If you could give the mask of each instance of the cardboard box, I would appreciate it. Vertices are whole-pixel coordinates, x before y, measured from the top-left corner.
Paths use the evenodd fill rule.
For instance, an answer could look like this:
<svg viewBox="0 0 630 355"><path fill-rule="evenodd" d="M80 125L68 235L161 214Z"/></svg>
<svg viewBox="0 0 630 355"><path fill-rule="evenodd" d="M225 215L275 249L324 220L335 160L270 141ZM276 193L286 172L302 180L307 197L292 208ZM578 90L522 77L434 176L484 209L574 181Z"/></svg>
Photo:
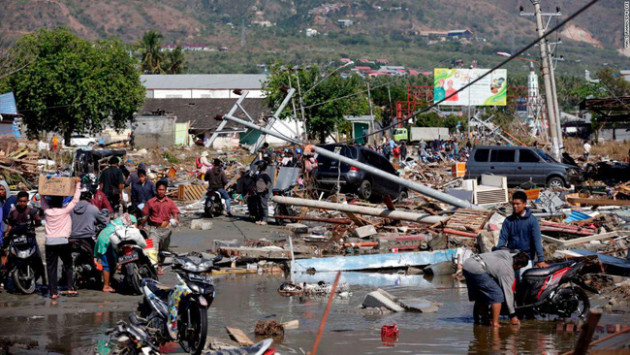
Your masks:
<svg viewBox="0 0 630 355"><path fill-rule="evenodd" d="M52 177L48 178L44 175L39 175L39 194L46 196L70 196L74 195L75 186L75 182L74 178L70 177Z"/></svg>

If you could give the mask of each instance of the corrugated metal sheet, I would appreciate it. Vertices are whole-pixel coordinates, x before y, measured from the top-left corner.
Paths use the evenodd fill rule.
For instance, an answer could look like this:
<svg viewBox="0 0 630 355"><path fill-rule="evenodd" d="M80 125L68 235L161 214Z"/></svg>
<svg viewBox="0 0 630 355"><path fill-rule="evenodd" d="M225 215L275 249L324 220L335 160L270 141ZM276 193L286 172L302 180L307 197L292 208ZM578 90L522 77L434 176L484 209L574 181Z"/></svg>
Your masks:
<svg viewBox="0 0 630 355"><path fill-rule="evenodd" d="M0 114L18 114L14 95L12 92L11 92L4 94L0 95Z"/></svg>
<svg viewBox="0 0 630 355"><path fill-rule="evenodd" d="M591 218L591 216L582 212L574 210L572 210L570 214L564 221L565 222L572 222L576 221L585 220Z"/></svg>
<svg viewBox="0 0 630 355"><path fill-rule="evenodd" d="M267 78L267 74L190 74L166 75L141 75L141 83L147 89L251 89L256 89L261 90L262 84Z"/></svg>

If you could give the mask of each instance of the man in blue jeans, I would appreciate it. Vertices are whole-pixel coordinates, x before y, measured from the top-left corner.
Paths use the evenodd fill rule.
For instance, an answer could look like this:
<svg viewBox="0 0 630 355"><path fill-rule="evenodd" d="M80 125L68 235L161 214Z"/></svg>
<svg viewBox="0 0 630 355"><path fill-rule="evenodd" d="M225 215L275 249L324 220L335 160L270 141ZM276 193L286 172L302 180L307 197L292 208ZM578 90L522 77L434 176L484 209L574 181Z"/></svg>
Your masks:
<svg viewBox="0 0 630 355"><path fill-rule="evenodd" d="M527 195L522 191L516 191L512 196L511 204L514 212L504 220L500 234L497 248L505 247L522 251L528 253L531 259L529 264L521 269L519 275L516 276L518 282L522 273L533 266L540 268L544 268L549 266L545 261L540 228L536 218L526 206L527 202Z"/></svg>
<svg viewBox="0 0 630 355"><path fill-rule="evenodd" d="M213 168L205 173L205 181L208 181L208 191L217 190L225 201L226 203L226 211L228 216L232 218L231 210L230 197L226 191L225 188L228 182L227 178L223 169L221 161L218 159L214 159L213 164Z"/></svg>

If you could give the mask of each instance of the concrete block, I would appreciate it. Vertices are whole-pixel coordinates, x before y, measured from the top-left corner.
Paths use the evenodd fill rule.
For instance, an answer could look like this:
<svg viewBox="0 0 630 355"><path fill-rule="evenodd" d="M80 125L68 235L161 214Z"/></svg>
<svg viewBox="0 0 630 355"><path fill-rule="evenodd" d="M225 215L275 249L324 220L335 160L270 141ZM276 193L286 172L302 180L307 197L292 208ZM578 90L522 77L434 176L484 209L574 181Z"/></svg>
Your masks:
<svg viewBox="0 0 630 355"><path fill-rule="evenodd" d="M196 219L191 221L191 226L190 228L194 230L209 230L212 228L213 222L207 220L201 219Z"/></svg>
<svg viewBox="0 0 630 355"><path fill-rule="evenodd" d="M364 239L377 234L377 232L374 226L372 225L366 225L361 227L355 228L354 233L356 237Z"/></svg>
<svg viewBox="0 0 630 355"><path fill-rule="evenodd" d="M456 266L453 262L449 261L445 261L438 263L429 265L424 268L423 271L425 274L436 275L453 275L456 271Z"/></svg>
<svg viewBox="0 0 630 355"><path fill-rule="evenodd" d="M397 312L401 312L405 310L396 302L394 297L385 291L379 289L372 292L367 295L362 304L364 308L377 307L384 307L392 311Z"/></svg>
<svg viewBox="0 0 630 355"><path fill-rule="evenodd" d="M290 231L297 234L300 233L308 233L308 226L305 225L300 223L290 223L286 225L285 228Z"/></svg>
<svg viewBox="0 0 630 355"><path fill-rule="evenodd" d="M423 298L413 298L409 299L400 299L399 302L404 308L405 310L409 311L425 313L433 313L439 311L439 304L435 303Z"/></svg>

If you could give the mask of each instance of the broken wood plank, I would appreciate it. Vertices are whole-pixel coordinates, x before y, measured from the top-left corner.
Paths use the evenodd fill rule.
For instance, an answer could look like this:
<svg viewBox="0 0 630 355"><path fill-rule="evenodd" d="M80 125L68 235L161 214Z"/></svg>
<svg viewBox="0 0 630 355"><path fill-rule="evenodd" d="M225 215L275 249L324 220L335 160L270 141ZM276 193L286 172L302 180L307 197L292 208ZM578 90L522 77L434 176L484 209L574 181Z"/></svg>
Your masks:
<svg viewBox="0 0 630 355"><path fill-rule="evenodd" d="M242 346L251 346L255 343L250 339L249 339L245 333L241 330L237 328L229 327L226 326L226 329L230 337L237 342Z"/></svg>
<svg viewBox="0 0 630 355"><path fill-rule="evenodd" d="M542 235L542 239L549 242L557 244L563 247L584 243L592 241L613 238L620 236L626 236L630 234L630 231L614 231L607 233L594 235L578 238L567 240L563 240L551 237L546 235Z"/></svg>

